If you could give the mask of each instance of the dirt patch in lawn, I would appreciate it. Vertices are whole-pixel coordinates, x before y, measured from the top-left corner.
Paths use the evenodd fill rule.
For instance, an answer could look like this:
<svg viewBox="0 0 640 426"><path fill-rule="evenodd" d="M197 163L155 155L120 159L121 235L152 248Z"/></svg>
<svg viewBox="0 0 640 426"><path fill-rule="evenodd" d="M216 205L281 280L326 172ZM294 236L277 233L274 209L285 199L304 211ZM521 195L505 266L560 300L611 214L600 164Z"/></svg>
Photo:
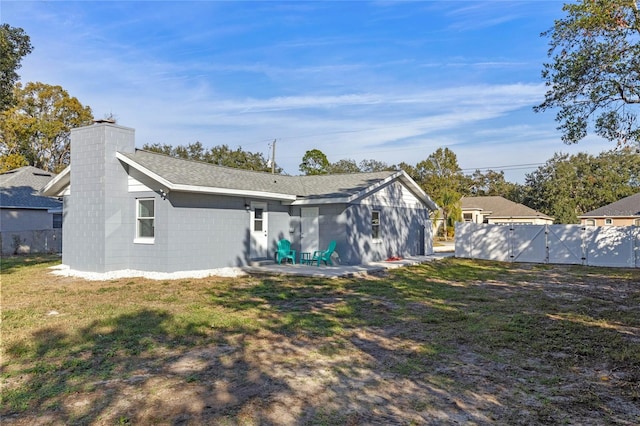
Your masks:
<svg viewBox="0 0 640 426"><path fill-rule="evenodd" d="M476 262L452 260L395 270L383 278L334 280L258 277L157 282L140 279L96 283L50 275L36 268L3 280L2 424L323 424L350 425L383 424L640 424L640 271Z"/></svg>

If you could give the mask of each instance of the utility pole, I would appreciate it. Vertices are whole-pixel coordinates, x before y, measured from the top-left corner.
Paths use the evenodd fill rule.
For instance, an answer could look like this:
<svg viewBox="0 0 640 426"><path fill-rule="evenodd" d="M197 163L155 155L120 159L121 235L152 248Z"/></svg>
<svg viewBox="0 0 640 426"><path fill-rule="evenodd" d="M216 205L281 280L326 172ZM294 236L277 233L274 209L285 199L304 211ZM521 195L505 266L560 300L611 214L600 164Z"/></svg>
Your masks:
<svg viewBox="0 0 640 426"><path fill-rule="evenodd" d="M272 151L271 170L272 174L275 174L275 167L276 165L275 160L276 144L276 140L275 138L272 144Z"/></svg>

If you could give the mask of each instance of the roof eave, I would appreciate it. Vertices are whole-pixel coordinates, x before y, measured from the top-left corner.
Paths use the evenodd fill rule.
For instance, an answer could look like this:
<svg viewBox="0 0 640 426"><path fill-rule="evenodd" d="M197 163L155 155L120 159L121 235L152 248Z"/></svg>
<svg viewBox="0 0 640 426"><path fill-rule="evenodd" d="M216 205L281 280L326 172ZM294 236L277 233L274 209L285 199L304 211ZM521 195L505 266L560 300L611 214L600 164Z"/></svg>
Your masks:
<svg viewBox="0 0 640 426"><path fill-rule="evenodd" d="M70 166L67 166L65 169L47 183L40 191L41 195L57 197L61 196L65 189L69 186L70 182Z"/></svg>
<svg viewBox="0 0 640 426"><path fill-rule="evenodd" d="M286 201L295 201L297 196L293 195L260 191L242 190L226 188L202 186L195 185L177 184L172 182L143 166L117 151L116 156L119 160L142 173L163 186L167 191L198 193L217 195L223 195L249 197L264 199L272 199Z"/></svg>

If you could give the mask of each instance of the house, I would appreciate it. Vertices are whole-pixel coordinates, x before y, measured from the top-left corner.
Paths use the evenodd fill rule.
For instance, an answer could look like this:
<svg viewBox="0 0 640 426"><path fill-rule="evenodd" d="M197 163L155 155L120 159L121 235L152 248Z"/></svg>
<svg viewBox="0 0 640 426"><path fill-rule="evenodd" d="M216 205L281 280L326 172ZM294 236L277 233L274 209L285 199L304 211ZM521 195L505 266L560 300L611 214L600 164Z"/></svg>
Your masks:
<svg viewBox="0 0 640 426"><path fill-rule="evenodd" d="M2 253L7 254L46 252L60 252L62 237L62 202L58 199L41 195L38 191L56 175L32 166L25 166L0 174L0 233Z"/></svg>
<svg viewBox="0 0 640 426"><path fill-rule="evenodd" d="M553 218L541 213L521 204L511 201L500 196L479 196L475 197L463 197L461 200L461 207L464 222L496 224L500 225L507 224L553 224Z"/></svg>
<svg viewBox="0 0 640 426"><path fill-rule="evenodd" d="M637 193L583 214L578 216L582 225L593 226L629 226L631 225L640 226L640 193Z"/></svg>
<svg viewBox="0 0 640 426"><path fill-rule="evenodd" d="M135 149L134 130L107 122L98 122L91 126L75 129L71 133L71 164L44 188L44 194L64 197L64 219L63 264L76 271L103 272L126 270L165 272L199 271L248 265L255 259L272 259L279 239L288 239L298 254L326 248L335 239L339 263L351 265L386 259L390 256L429 254L432 249L429 213L438 207L404 171L319 176L286 176L228 168Z"/></svg>

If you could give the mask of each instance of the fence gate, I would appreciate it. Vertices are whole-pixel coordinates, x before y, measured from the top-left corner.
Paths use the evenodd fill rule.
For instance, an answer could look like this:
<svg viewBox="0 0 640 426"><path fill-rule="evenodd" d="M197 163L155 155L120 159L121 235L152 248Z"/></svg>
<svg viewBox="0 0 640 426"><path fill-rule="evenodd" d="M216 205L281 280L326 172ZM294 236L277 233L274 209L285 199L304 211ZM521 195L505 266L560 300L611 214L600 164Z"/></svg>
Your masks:
<svg viewBox="0 0 640 426"><path fill-rule="evenodd" d="M548 254L548 262L556 264L577 264L584 265L586 259L584 251L583 231L584 227L580 225L547 225Z"/></svg>
<svg viewBox="0 0 640 426"><path fill-rule="evenodd" d="M519 225L517 226L510 226L510 235L511 250L510 261L515 262L548 263L546 230L542 227L533 225Z"/></svg>

